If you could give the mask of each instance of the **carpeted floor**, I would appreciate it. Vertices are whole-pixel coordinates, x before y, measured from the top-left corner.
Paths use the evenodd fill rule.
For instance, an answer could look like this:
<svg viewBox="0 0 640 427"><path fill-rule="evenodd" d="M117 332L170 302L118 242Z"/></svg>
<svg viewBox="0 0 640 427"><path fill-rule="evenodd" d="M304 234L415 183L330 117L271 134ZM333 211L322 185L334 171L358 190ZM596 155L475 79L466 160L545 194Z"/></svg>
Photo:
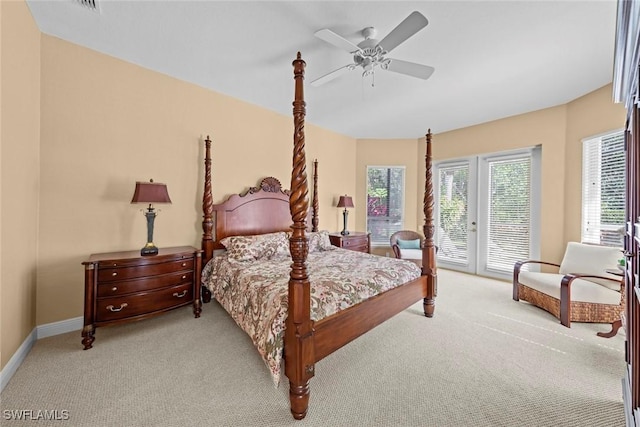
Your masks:
<svg viewBox="0 0 640 427"><path fill-rule="evenodd" d="M578 324L566 329L551 315L526 303L511 300L511 284L440 269L435 317L429 320L422 315L420 302L317 364L311 384L310 410L305 420L297 422L290 417L286 378L276 389L267 370L247 337L215 302L204 305L202 319L193 319L190 307L177 310L160 317L126 325L98 328L93 350L82 351L80 331L39 340L0 396L1 425L110 426L535 426L625 426L620 382L624 371L624 332L609 340L595 336L597 331L608 331L608 325ZM69 420L28 422L9 420L10 410L55 410Z"/></svg>

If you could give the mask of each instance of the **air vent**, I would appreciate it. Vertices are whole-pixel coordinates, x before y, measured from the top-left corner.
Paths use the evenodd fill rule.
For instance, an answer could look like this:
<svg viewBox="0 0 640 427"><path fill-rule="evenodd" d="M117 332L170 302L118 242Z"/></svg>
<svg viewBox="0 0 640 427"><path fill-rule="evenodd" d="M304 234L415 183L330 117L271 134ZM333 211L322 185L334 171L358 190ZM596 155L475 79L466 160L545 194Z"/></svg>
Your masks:
<svg viewBox="0 0 640 427"><path fill-rule="evenodd" d="M88 9L98 12L99 12L98 0L73 0L77 3L83 6Z"/></svg>

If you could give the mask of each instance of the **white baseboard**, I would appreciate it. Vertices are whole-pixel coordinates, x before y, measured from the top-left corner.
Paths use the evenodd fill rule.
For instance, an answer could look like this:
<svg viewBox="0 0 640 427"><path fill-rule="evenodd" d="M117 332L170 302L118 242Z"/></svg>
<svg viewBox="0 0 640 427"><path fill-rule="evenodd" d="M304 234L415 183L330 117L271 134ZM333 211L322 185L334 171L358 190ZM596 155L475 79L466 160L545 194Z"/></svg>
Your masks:
<svg viewBox="0 0 640 427"><path fill-rule="evenodd" d="M0 392L2 392L26 357L37 339L44 338L83 329L83 316L42 325L40 325L33 329L5 366L0 372Z"/></svg>
<svg viewBox="0 0 640 427"><path fill-rule="evenodd" d="M83 326L83 317L81 316L79 317L73 318L65 320L37 326L37 339L39 339L57 335L69 332L82 330Z"/></svg>
<svg viewBox="0 0 640 427"><path fill-rule="evenodd" d="M0 372L0 392L2 392L26 357L36 340L36 329L34 328L8 362Z"/></svg>

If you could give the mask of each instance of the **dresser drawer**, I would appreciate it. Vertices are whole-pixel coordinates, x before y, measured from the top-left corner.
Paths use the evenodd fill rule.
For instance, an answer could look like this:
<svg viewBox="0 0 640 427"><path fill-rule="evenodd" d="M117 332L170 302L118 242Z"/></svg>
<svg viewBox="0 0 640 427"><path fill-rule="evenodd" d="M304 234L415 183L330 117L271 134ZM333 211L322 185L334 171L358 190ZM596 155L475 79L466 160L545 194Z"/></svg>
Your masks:
<svg viewBox="0 0 640 427"><path fill-rule="evenodd" d="M182 272L148 277L123 281L116 281L99 284L97 288L97 297L100 298L125 295L127 294L145 291L149 291L174 285L182 284L186 282L193 283L193 271Z"/></svg>
<svg viewBox="0 0 640 427"><path fill-rule="evenodd" d="M364 247L365 249L368 245L368 238L365 234L365 236L359 236L344 238L342 243L342 247L346 249L356 250L356 248Z"/></svg>
<svg viewBox="0 0 640 427"><path fill-rule="evenodd" d="M171 308L181 305L189 303L193 301L193 283L185 283L173 287L161 289L153 291L116 297L102 298L97 300L96 317L97 322L109 321L128 318L134 316Z"/></svg>
<svg viewBox="0 0 640 427"><path fill-rule="evenodd" d="M144 264L142 265L121 267L119 263L100 263L98 273L98 283L117 281L164 274L183 271L193 270L194 261L192 257L188 259L180 259L168 262Z"/></svg>
<svg viewBox="0 0 640 427"><path fill-rule="evenodd" d="M370 244L369 233L359 232L353 232L347 235L343 235L340 233L330 233L329 236L332 245L345 249L355 251L369 253L370 251Z"/></svg>
<svg viewBox="0 0 640 427"><path fill-rule="evenodd" d="M344 245L344 248L347 249L354 251L361 252L369 252L369 247L367 242L357 244L353 243L349 245Z"/></svg>

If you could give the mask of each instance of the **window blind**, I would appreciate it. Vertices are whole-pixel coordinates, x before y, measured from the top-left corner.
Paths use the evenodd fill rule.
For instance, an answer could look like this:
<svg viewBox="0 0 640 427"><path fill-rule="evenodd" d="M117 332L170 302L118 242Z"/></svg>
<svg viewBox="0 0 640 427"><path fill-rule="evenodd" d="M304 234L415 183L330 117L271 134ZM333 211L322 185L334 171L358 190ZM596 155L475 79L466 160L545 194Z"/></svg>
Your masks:
<svg viewBox="0 0 640 427"><path fill-rule="evenodd" d="M439 259L461 264L467 264L469 258L468 237L468 198L469 168L468 164L439 167L439 212L437 237L438 255Z"/></svg>
<svg viewBox="0 0 640 427"><path fill-rule="evenodd" d="M489 187L487 222L487 248L487 269L499 272L513 272L513 264L517 261L529 258L531 238L530 234L531 226L531 155L527 154L521 157L502 159L488 159Z"/></svg>
<svg viewBox="0 0 640 427"><path fill-rule="evenodd" d="M625 168L624 133L621 131L583 140L582 206L582 229L581 238L583 242L619 247L623 246L623 230L625 214Z"/></svg>

